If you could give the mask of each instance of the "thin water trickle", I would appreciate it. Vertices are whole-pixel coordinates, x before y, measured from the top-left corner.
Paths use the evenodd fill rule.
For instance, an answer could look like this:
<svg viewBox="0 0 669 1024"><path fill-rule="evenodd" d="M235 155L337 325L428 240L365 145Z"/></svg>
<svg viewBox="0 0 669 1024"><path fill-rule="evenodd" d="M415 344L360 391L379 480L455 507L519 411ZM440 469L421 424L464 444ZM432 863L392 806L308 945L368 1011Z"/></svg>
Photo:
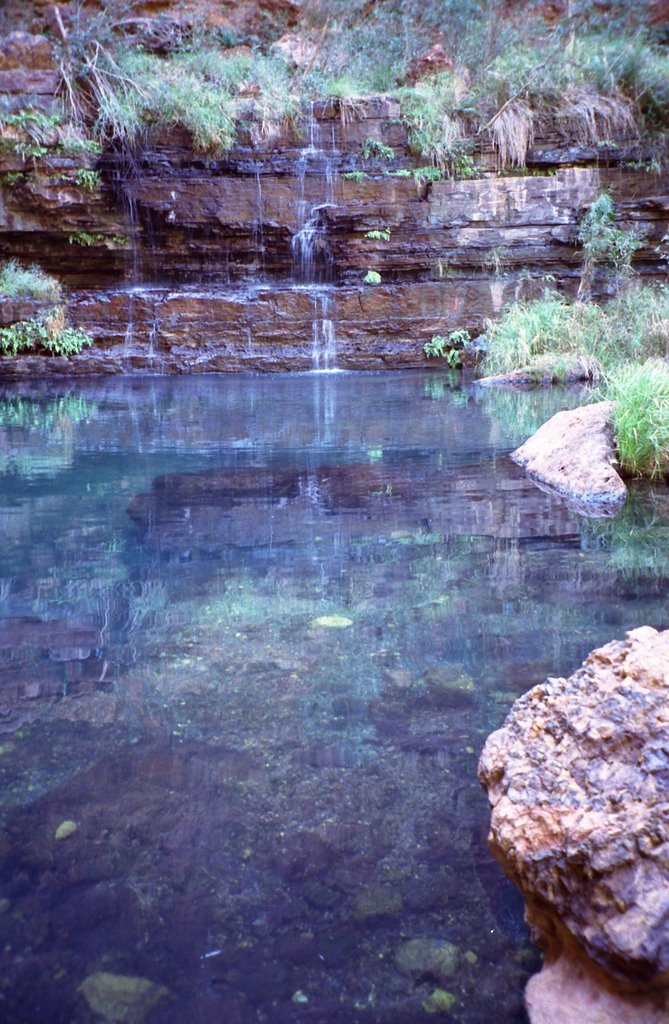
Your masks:
<svg viewBox="0 0 669 1024"><path fill-rule="evenodd" d="M128 292L127 307L127 323L124 338L124 347L129 350L132 346L134 335L134 303L132 290Z"/></svg>
<svg viewBox="0 0 669 1024"><path fill-rule="evenodd" d="M129 239L130 243L129 252L131 263L130 269L131 279L134 284L138 284L142 275L142 259L141 228L139 219L137 201L133 184L140 175L135 153L126 145L121 142L113 172L113 184L115 192L125 213L129 227Z"/></svg>
<svg viewBox="0 0 669 1024"><path fill-rule="evenodd" d="M296 229L291 243L292 253L293 278L304 283L312 283L330 280L332 273L332 258L327 237L327 210L336 206L335 191L335 149L328 152L323 149L322 130L315 116L313 102L310 106L308 125L309 144L301 150L297 165L299 189L296 205ZM313 182L323 181L323 187L315 202L306 199L306 185L307 175ZM334 148L334 135L331 142Z"/></svg>
<svg viewBox="0 0 669 1024"><path fill-rule="evenodd" d="M264 279L266 268L266 250L264 228L265 216L262 185L261 178L261 165L257 164L255 170L257 218L253 223L253 233L255 250L259 257L258 263L259 267L258 273L261 280Z"/></svg>
<svg viewBox="0 0 669 1024"><path fill-rule="evenodd" d="M302 149L298 162L299 197L296 204L296 230L291 243L293 280L309 285L321 285L332 280L334 267L332 254L328 239L328 210L336 207L335 190L335 135L332 131L330 152L326 152L323 146L322 128L315 115L311 102L308 121L308 146ZM334 322L329 315L331 297L326 292L313 290L314 318L312 324L312 367L315 372L336 370L336 331ZM323 187L316 203L311 205L306 198L306 181L308 173L316 181L322 180Z"/></svg>
<svg viewBox="0 0 669 1024"><path fill-rule="evenodd" d="M336 335L334 323L330 316L331 296L328 291L313 293L314 309L314 317L312 325L312 369L317 372L332 372L337 369L336 364L337 351L336 346Z"/></svg>

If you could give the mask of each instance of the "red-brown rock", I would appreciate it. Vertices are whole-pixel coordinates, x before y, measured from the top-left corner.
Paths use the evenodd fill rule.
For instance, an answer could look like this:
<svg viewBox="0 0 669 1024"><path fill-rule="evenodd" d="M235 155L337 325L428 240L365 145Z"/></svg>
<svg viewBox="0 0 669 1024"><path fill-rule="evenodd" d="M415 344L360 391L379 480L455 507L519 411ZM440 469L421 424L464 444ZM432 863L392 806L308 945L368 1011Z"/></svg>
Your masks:
<svg viewBox="0 0 669 1024"><path fill-rule="evenodd" d="M14 31L0 39L0 71L7 71L20 69L26 71L55 71L55 63L52 45L48 38L43 35L35 35L22 31Z"/></svg>
<svg viewBox="0 0 669 1024"><path fill-rule="evenodd" d="M455 67L453 60L446 52L441 43L435 43L426 51L413 58L408 65L407 74L407 81L414 83L418 81L446 71L453 71Z"/></svg>
<svg viewBox="0 0 669 1024"><path fill-rule="evenodd" d="M569 679L549 679L516 701L503 727L489 737L479 763L479 777L492 803L490 846L526 899L528 921L546 952L546 967L527 989L532 1024L556 1024L573 1020L585 1024L659 1024L669 1019L669 716L669 633L642 627L594 652Z"/></svg>

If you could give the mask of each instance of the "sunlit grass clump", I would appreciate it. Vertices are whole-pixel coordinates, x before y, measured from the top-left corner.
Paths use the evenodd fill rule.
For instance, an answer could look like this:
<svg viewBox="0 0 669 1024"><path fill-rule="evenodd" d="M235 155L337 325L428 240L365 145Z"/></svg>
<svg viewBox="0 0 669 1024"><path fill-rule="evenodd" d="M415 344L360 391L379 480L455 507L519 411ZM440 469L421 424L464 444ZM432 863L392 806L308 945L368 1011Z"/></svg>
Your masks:
<svg viewBox="0 0 669 1024"><path fill-rule="evenodd" d="M605 305L571 300L549 291L540 299L512 304L498 321L489 321L486 326L487 351L481 370L487 375L523 370L540 378L567 379L571 376L597 380L615 367L651 357L664 358L669 352L669 288L647 286L625 290Z"/></svg>
<svg viewBox="0 0 669 1024"><path fill-rule="evenodd" d="M0 296L11 298L31 298L48 301L58 301L61 296L61 286L57 279L45 273L39 266L35 265L23 268L17 260L10 260L0 266Z"/></svg>
<svg viewBox="0 0 669 1024"><path fill-rule="evenodd" d="M642 364L621 366L607 375L603 390L604 396L614 402L614 429L620 464L625 471L634 475L645 475L654 478L660 477L669 466L669 363L658 359L650 359Z"/></svg>
<svg viewBox="0 0 669 1024"><path fill-rule="evenodd" d="M225 152L234 144L239 123L250 116L264 139L270 138L286 119L297 119L300 107L299 100L293 92L287 67L280 59L257 54L226 54L214 49L201 48L195 51L177 52L163 58L135 49L128 50L115 59L109 54L99 58L89 72L97 110L97 132L103 140L135 140L146 127L179 125L189 130L196 150L216 155Z"/></svg>

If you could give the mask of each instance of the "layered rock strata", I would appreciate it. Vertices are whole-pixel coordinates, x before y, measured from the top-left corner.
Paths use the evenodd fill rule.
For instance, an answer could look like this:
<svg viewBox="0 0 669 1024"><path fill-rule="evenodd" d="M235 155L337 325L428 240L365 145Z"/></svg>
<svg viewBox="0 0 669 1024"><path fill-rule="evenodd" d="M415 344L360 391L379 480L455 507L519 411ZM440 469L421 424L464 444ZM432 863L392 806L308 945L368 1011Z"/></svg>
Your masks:
<svg viewBox="0 0 669 1024"><path fill-rule="evenodd" d="M527 917L536 938L546 951L545 968L528 986L527 998L532 1024L548 1024L576 1020L584 1024L659 1024L669 1019L669 736L669 634L645 626L593 652L569 679L550 679L531 690L515 703L503 727L489 737L479 763L479 779L487 790L492 809L490 840L492 849L525 897Z"/></svg>
<svg viewBox="0 0 669 1024"><path fill-rule="evenodd" d="M292 123L263 134L252 120L240 125L234 149L219 157L197 153L187 132L178 128L150 133L135 150L107 148L99 157L53 132L45 139L45 154L27 155L13 126L0 136L0 257L38 263L61 278L71 290L71 319L90 330L98 350L65 364L68 371L101 372L328 368L318 350L328 345L327 363L347 368L425 365L424 341L465 327L474 335L509 302L540 295L548 279L567 294L577 291L581 261L576 228L587 206L603 188L612 191L622 227L634 226L645 242L634 258L638 274L648 280L665 277L658 246L669 226L669 179L651 172L636 141L621 139L609 147L578 147L556 134L537 139L522 173L501 176L488 143L476 152L476 178L431 181L434 171L412 153L398 100L384 95L359 98L343 110L337 101L316 102ZM0 46L0 83L10 110L38 109L58 115L57 70L45 39L16 32ZM0 364L4 374L63 371L62 361L29 359L23 368ZM0 311L0 327L16 321L17 311L5 303ZM368 156L371 141L381 143L390 159ZM380 275L380 287L364 283L369 271ZM597 295L606 295L606 278L594 282Z"/></svg>

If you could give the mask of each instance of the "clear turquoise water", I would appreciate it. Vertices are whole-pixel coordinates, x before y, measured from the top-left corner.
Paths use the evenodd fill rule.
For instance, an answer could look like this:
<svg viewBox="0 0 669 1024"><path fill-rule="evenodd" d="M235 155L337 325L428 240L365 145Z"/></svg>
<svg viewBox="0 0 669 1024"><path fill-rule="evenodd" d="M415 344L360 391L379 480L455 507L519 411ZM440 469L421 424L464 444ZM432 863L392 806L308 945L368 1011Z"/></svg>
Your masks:
<svg viewBox="0 0 669 1024"><path fill-rule="evenodd" d="M538 962L524 929L521 904L486 850L487 806L476 780L476 760L486 735L500 723L514 698L548 675L571 673L591 648L641 624L667 627L669 508L666 491L639 490L616 520L586 521L528 482L506 455L556 409L578 403L574 391L479 392L434 372L108 381L13 388L0 392L0 989L0 1017L15 1024L83 1024L99 1020L78 988L96 970L143 977L167 987L172 996L144 1015L147 1024L290 1022L405 1024L439 1018L470 1024L523 1022L522 985ZM451 978L403 974L394 959L399 946L412 938L434 938L458 945L460 960ZM427 1014L424 1003L438 986L455 996L451 1014ZM56 841L61 822L76 822L76 833Z"/></svg>

